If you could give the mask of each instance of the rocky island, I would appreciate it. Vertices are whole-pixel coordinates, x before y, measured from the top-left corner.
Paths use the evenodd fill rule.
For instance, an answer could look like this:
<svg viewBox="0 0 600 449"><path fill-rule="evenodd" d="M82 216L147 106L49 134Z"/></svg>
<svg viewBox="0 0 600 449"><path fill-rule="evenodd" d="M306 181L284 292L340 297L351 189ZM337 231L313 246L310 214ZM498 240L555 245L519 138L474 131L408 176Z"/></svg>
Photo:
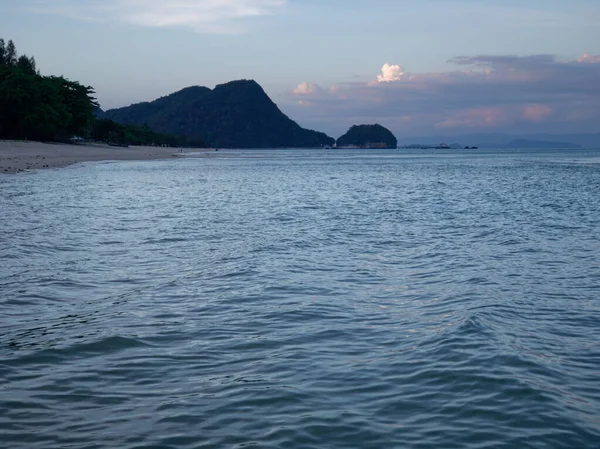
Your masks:
<svg viewBox="0 0 600 449"><path fill-rule="evenodd" d="M337 140L336 144L338 148L366 148L389 149L393 149L397 148L397 139L388 129L378 124L371 125L355 125L350 128L347 133L342 136Z"/></svg>

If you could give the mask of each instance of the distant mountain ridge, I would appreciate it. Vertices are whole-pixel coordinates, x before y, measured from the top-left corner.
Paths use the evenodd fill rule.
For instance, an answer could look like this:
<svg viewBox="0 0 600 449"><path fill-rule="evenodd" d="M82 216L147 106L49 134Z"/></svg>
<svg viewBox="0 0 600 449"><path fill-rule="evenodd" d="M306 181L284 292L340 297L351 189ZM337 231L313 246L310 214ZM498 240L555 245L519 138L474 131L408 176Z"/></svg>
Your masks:
<svg viewBox="0 0 600 449"><path fill-rule="evenodd" d="M267 95L259 84L252 80L238 80L219 85L212 90L206 87L192 86L153 101L135 104L127 107L109 110L103 113L102 117L124 124L147 125L158 131L178 136L203 140L214 147L234 148L320 147L334 144L335 140L323 133L302 128L295 122L282 113Z"/></svg>
<svg viewBox="0 0 600 449"><path fill-rule="evenodd" d="M526 149L579 149L583 148L579 145L567 142L545 141L522 139L516 139L506 144L502 144L480 143L479 146L483 148L512 148L519 149L517 148Z"/></svg>

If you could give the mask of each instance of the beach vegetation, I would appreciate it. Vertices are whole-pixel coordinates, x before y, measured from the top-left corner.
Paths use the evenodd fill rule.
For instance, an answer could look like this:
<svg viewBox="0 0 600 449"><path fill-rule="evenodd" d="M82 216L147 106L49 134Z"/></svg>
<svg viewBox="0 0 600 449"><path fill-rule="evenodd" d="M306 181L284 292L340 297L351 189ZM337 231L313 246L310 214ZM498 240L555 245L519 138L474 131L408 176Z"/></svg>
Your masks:
<svg viewBox="0 0 600 449"><path fill-rule="evenodd" d="M0 39L0 139L66 140L75 135L87 135L94 120L93 111L97 105L92 87L83 85L60 76L42 76L37 70L35 59L26 55L19 56L13 41L9 40L7 45Z"/></svg>
<svg viewBox="0 0 600 449"><path fill-rule="evenodd" d="M128 124L128 125L121 124L109 119L99 118L94 121L90 137L93 141L103 142L116 145L137 145L158 146L181 147L191 147L202 148L206 146L205 142L200 139L188 139L176 136L170 134L160 133L153 130L146 124L141 126Z"/></svg>
<svg viewBox="0 0 600 449"><path fill-rule="evenodd" d="M0 38L0 65L4 65L5 64L6 50L6 45L4 39Z"/></svg>
<svg viewBox="0 0 600 449"><path fill-rule="evenodd" d="M123 125L104 119L95 117L100 111L93 88L60 76L44 76L39 73L34 57L23 55L19 56L14 42L0 39L0 139L73 142L73 136L104 142L118 144L184 146L196 145L204 146L204 142L198 139L183 139L156 132L146 126Z"/></svg>

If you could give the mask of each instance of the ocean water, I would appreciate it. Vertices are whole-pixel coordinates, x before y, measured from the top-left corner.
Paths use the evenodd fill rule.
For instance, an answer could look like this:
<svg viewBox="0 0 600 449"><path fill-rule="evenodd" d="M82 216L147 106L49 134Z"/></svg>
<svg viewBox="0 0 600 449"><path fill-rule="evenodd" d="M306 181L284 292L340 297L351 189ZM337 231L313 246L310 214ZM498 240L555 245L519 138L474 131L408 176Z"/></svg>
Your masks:
<svg viewBox="0 0 600 449"><path fill-rule="evenodd" d="M503 152L307 151L220 151L220 157L141 162L93 163L0 178L0 446L8 448L424 448L600 448L600 151Z"/></svg>

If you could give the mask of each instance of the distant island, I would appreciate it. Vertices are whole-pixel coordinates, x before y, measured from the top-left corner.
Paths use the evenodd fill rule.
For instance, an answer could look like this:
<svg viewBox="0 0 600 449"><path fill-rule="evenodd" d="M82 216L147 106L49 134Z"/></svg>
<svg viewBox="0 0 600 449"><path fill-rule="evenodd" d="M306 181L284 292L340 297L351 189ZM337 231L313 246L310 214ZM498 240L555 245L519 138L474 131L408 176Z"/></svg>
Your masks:
<svg viewBox="0 0 600 449"><path fill-rule="evenodd" d="M334 139L321 132L304 129L280 111L276 105L266 94L260 85L253 80L237 80L216 86L214 89L198 86L189 87L151 102L141 103L122 108L109 110L100 114L101 117L126 125L147 126L160 132L186 139L201 139L213 147L224 148L280 148L284 147L317 148L334 145Z"/></svg>
<svg viewBox="0 0 600 449"><path fill-rule="evenodd" d="M393 149L397 149L397 139L388 129L378 124L371 125L354 125L342 136L337 140L336 144L337 148L368 148Z"/></svg>

